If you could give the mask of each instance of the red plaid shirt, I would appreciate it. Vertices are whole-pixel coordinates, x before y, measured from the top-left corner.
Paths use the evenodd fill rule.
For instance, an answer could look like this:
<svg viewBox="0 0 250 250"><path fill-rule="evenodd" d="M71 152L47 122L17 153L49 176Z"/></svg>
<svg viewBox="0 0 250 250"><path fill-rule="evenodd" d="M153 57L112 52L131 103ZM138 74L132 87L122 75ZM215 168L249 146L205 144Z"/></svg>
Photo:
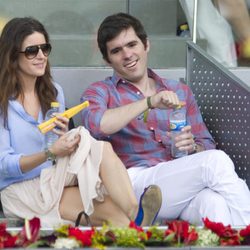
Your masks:
<svg viewBox="0 0 250 250"><path fill-rule="evenodd" d="M161 162L171 160L171 156L170 149L171 141L166 132L170 130L169 116L173 109L162 110L160 109L154 109L150 111L146 123L143 120L143 113L135 118L125 127L116 133L107 136L100 131L100 122L104 112L108 109L122 106L145 98L141 91L125 80L120 78L115 73L112 77L108 77L103 81L95 82L87 88L82 97L81 101L89 100L90 106L82 111L82 123L91 133L95 138L111 142L115 151L121 159L127 168L138 166L153 166ZM186 102L186 108L187 122L192 128L192 132L195 138L195 142L204 146L205 149L214 149L215 145L214 141L207 129L202 118L198 107L191 90L187 85L174 80L163 79L149 69L147 74L155 80L157 88L157 92L164 90L171 90L177 93L180 100Z"/></svg>

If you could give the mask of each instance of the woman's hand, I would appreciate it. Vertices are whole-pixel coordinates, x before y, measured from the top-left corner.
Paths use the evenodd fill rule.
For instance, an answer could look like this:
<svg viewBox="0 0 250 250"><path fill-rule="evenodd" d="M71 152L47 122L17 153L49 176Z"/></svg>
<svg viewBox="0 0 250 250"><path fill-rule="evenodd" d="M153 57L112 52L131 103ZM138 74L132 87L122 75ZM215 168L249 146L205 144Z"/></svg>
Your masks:
<svg viewBox="0 0 250 250"><path fill-rule="evenodd" d="M68 132L69 123L69 119L65 117L63 117L59 115L55 117L57 118L55 122L54 122L56 126L53 130L53 132L59 136L61 136Z"/></svg>
<svg viewBox="0 0 250 250"><path fill-rule="evenodd" d="M50 150L54 155L62 157L65 156L69 155L74 152L77 148L79 144L81 138L79 134L77 134L72 138L70 139L71 136L68 134L64 134L51 146Z"/></svg>

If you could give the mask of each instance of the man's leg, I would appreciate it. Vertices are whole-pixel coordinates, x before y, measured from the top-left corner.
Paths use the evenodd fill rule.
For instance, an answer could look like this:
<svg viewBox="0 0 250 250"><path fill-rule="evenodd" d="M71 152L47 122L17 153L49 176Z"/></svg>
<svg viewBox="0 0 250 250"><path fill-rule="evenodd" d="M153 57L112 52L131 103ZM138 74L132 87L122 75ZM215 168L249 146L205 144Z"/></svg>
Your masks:
<svg viewBox="0 0 250 250"><path fill-rule="evenodd" d="M238 177L234 170L234 165L228 156L223 152L219 150L209 150L175 160L158 164L157 166L149 168L128 169L137 198L145 186L152 184L158 185L161 189L163 198L162 207L159 213L159 219L178 219L182 212L196 195L205 188L209 188L218 193L224 198L230 211L232 220L232 225L237 226L250 224L250 192L245 182Z"/></svg>
<svg viewBox="0 0 250 250"><path fill-rule="evenodd" d="M214 222L220 222L224 224L225 225L232 225L231 214L224 198L219 194L208 188L205 188L197 194L198 195L194 198L190 202L187 206L182 212L180 216L180 219L188 221L193 224L196 225L203 225L202 218L206 218L206 216L210 220Z"/></svg>

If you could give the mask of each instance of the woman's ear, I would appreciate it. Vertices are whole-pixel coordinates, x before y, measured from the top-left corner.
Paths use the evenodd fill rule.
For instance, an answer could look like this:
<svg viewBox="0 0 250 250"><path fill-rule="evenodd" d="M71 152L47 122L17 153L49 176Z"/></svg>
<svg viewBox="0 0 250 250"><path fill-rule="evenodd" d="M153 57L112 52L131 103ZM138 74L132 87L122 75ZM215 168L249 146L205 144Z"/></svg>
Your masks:
<svg viewBox="0 0 250 250"><path fill-rule="evenodd" d="M146 51L149 52L150 50L150 43L148 39L147 38L146 45Z"/></svg>

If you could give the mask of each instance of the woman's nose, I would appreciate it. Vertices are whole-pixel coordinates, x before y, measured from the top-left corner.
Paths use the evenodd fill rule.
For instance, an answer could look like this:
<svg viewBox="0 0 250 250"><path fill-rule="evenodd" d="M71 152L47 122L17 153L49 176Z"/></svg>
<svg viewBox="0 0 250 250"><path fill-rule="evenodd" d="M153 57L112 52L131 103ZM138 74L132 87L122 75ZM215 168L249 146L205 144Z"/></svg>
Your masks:
<svg viewBox="0 0 250 250"><path fill-rule="evenodd" d="M37 57L42 58L46 57L45 56L41 48L39 48L39 50L37 54Z"/></svg>

